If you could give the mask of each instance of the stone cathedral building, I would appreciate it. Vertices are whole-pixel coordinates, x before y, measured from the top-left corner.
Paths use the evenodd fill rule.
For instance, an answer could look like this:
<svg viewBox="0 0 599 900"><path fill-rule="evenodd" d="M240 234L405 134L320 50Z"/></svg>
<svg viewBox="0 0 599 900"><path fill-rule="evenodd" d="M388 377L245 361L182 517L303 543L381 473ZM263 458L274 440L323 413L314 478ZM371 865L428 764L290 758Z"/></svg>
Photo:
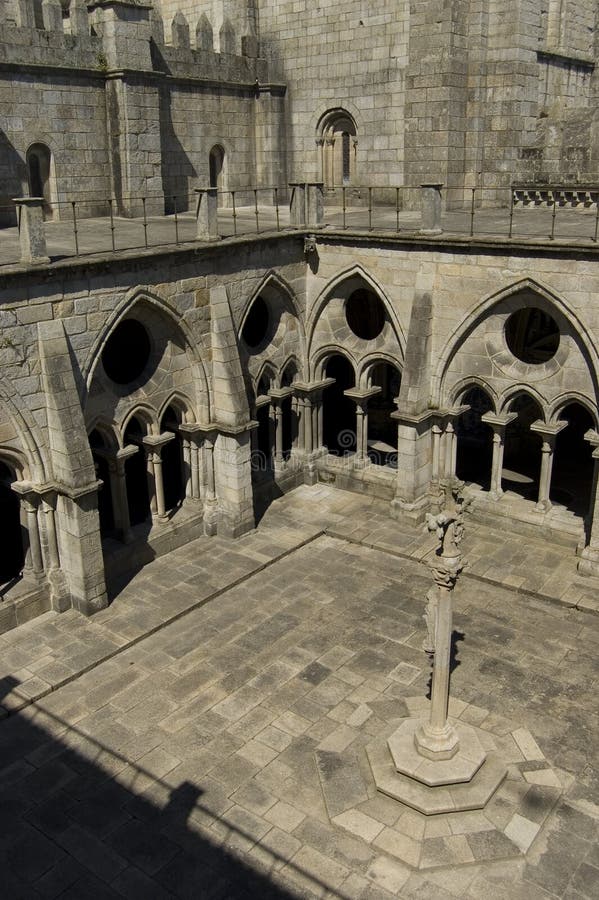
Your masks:
<svg viewBox="0 0 599 900"><path fill-rule="evenodd" d="M599 270L597 243L321 228L307 215L291 228L211 241L0 265L0 493L2 532L0 629L5 630L49 608L92 612L107 604L107 584L131 568L203 533L237 536L252 528L269 499L302 483L323 481L388 500L390 515L420 520L438 499L441 480L457 473L475 498L474 516L569 545L583 572L599 572L598 448ZM16 223L15 197L41 197L47 227L67 222L73 201L84 217L155 215L193 211L194 189L214 185L225 208L233 191L309 185L332 201L361 203L371 187L384 202L418 207L421 183L442 183L447 210L462 208L477 187L477 204L499 206L518 183L540 194L560 185L567 200L585 196L596 207L599 187L598 5L590 0L350 0L309 4L303 0L0 0L0 220L7 233Z"/></svg>

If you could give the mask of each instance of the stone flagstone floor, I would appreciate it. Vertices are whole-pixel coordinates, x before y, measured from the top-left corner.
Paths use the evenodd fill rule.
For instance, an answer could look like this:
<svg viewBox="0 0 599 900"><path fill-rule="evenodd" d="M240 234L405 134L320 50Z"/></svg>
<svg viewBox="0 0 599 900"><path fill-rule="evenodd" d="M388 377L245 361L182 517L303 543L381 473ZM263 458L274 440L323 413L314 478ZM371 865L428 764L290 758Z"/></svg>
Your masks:
<svg viewBox="0 0 599 900"><path fill-rule="evenodd" d="M431 580L420 560L431 549L430 538L386 517L385 505L323 486L300 489L273 504L255 532L238 541L204 538L151 564L123 587L110 608L88 621L74 614L48 615L2 637L2 682L5 717L0 723L0 800L3 898L190 897L472 898L591 898L599 896L599 714L599 618L579 602L585 591L592 597L595 582L578 580L569 551L526 540L526 559L518 558L516 540L470 525L463 546L473 565L456 592L457 665L452 676L452 715L481 726L494 745L509 749L510 770L501 794L484 814L460 813L429 819L376 793L369 776L365 745L390 733L400 717L425 709L430 669L422 649L424 596ZM513 581L510 590L497 585L503 571ZM552 594L551 567L561 587Z"/></svg>

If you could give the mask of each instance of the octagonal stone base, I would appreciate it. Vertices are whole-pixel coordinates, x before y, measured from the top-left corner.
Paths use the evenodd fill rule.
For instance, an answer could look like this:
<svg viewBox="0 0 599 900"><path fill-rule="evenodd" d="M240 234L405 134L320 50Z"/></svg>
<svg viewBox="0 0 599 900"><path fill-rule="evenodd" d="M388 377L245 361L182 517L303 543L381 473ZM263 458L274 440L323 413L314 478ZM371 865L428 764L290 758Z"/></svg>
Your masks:
<svg viewBox="0 0 599 900"><path fill-rule="evenodd" d="M421 724L421 719L409 718L403 721L387 742L372 741L366 749L377 790L427 815L433 815L452 812L483 809L505 778L507 769L498 754L486 754L478 737L476 728L462 723L454 723L460 736L460 751L450 760L432 761L419 755L414 742L414 733Z"/></svg>
<svg viewBox="0 0 599 900"><path fill-rule="evenodd" d="M425 723L421 720L413 717L405 719L388 740L389 750L397 771L429 786L456 784L470 781L485 761L486 753L481 744L475 728L464 723L456 722L452 724L459 740L459 748L451 758L434 760L424 756L418 751L415 741L416 732Z"/></svg>

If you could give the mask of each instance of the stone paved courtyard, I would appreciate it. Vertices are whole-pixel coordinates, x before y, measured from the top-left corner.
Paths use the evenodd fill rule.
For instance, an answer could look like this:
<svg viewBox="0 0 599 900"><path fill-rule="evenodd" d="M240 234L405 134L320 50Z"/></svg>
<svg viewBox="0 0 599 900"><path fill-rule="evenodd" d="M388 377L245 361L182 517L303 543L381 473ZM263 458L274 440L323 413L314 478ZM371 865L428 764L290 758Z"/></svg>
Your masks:
<svg viewBox="0 0 599 900"><path fill-rule="evenodd" d="M369 774L365 745L389 734L403 715L426 710L430 668L423 650L423 601L431 578L419 559L432 549L429 537L386 518L384 505L328 488L301 488L272 505L256 531L239 540L201 539L149 565L120 590L109 608L88 621L73 613L46 615L2 638L2 682L5 716L0 725L3 897L174 897L505 898L591 898L599 896L599 718L597 710L599 622L592 604L579 602L597 587L566 568L559 548L520 539L498 539L470 524L463 546L473 565L456 590L456 659L452 682L452 715L481 726L510 759L502 797L487 811L427 818L375 793ZM509 833L528 851L514 854L492 836L497 823L516 822ZM502 567L512 587L498 587ZM552 571L561 587L551 594Z"/></svg>

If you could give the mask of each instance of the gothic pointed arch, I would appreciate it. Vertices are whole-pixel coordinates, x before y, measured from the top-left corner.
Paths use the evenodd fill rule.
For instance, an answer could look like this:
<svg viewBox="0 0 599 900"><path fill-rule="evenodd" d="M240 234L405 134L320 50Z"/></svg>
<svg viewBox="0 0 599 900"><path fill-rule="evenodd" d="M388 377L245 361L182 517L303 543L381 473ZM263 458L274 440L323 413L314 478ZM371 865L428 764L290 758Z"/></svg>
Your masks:
<svg viewBox="0 0 599 900"><path fill-rule="evenodd" d="M137 287L128 294L109 316L104 326L97 335L84 364L82 373L86 388L85 404L88 399L93 380L97 372L103 351L110 336L121 322L128 318L144 318L144 311L152 311L160 317L166 325L169 339L175 342L189 359L197 413L201 421L210 421L211 398L209 383L203 359L196 341L184 317L158 294L142 287Z"/></svg>
<svg viewBox="0 0 599 900"><path fill-rule="evenodd" d="M365 288L370 290L378 296L384 306L397 342L402 362L405 349L405 332L393 304L382 285L369 271L359 264L355 264L338 272L319 293L308 312L306 329L308 345L308 352L312 353L315 331L319 320L327 305L334 296L339 295L345 300L354 289Z"/></svg>
<svg viewBox="0 0 599 900"><path fill-rule="evenodd" d="M432 385L432 403L439 404L446 402L446 396L452 389L448 376L453 360L478 328L494 314L503 313L505 319L525 304L538 306L555 320L560 330L578 347L590 376L593 396L598 396L599 372L599 353L590 333L571 304L562 296L536 279L528 277L512 283L484 297L456 326L446 341L439 355ZM501 371L503 375L514 381L519 381L525 372L533 381L536 374L531 366L524 369L524 364L514 358L506 344L503 326L491 328L491 334L485 337L485 353ZM544 378L557 372L566 358L566 348L563 343L553 357L547 361L545 368L539 367L538 376Z"/></svg>

